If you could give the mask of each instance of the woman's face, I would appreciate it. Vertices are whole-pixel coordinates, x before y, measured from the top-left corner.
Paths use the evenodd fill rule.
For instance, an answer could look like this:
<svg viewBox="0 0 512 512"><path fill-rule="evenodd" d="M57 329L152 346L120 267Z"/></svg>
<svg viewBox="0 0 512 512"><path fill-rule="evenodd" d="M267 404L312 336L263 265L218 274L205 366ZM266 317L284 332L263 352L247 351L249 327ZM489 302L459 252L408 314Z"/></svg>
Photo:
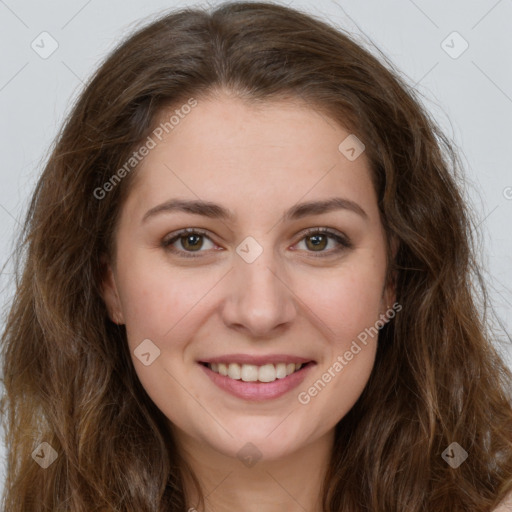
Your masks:
<svg viewBox="0 0 512 512"><path fill-rule="evenodd" d="M117 251L103 289L111 317L126 325L129 348L138 377L150 397L169 420L177 437L230 456L251 452L270 460L288 455L328 434L359 398L374 365L377 339L367 335L367 344L360 342L365 329L372 328L393 301L392 291L386 286L386 245L365 153L348 138L349 132L299 102L271 102L257 108L225 95L199 102L161 141L154 137L156 145L141 162L136 179L121 212L117 233ZM324 228L332 234L315 234L313 230ZM177 234L186 228L196 232Z"/></svg>

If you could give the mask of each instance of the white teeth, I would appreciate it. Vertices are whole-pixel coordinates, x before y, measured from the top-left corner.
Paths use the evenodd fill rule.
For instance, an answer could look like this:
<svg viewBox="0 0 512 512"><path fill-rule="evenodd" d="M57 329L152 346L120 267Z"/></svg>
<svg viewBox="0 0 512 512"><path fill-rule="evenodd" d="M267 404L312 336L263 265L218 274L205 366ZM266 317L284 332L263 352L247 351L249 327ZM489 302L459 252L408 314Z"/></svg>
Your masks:
<svg viewBox="0 0 512 512"><path fill-rule="evenodd" d="M254 382L258 380L258 367L254 365L251 365L245 364L241 366L240 379L246 382Z"/></svg>
<svg viewBox="0 0 512 512"><path fill-rule="evenodd" d="M286 368L286 364L284 363L280 363L276 365L276 377L279 379L285 378L287 375Z"/></svg>
<svg viewBox="0 0 512 512"><path fill-rule="evenodd" d="M241 379L241 366L236 363L230 363L228 367L228 376L232 379L238 380Z"/></svg>
<svg viewBox="0 0 512 512"><path fill-rule="evenodd" d="M262 382L272 382L276 380L276 369L274 365L272 364L268 364L261 366L259 369L258 376L258 380Z"/></svg>
<svg viewBox="0 0 512 512"><path fill-rule="evenodd" d="M260 366L248 364L244 364L240 365L236 363L212 363L207 365L212 371L235 380L241 380L245 382L255 382L257 381L266 383L275 381L277 379L282 379L302 368L303 364L299 363L289 363L267 364Z"/></svg>

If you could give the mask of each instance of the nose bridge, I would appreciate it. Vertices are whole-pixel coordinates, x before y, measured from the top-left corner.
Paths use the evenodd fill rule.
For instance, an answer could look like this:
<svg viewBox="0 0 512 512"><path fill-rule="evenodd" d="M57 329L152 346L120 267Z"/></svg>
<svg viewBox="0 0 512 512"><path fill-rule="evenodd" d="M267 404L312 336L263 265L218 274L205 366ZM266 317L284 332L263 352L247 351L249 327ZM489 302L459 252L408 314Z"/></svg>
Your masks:
<svg viewBox="0 0 512 512"><path fill-rule="evenodd" d="M294 317L296 310L292 293L286 284L285 268L269 244L264 249L263 242L258 242L254 237L248 237L237 247L234 265L229 282L229 295L224 312L224 319L227 324L232 326L243 327L255 335L261 336L271 332L274 328L290 322Z"/></svg>

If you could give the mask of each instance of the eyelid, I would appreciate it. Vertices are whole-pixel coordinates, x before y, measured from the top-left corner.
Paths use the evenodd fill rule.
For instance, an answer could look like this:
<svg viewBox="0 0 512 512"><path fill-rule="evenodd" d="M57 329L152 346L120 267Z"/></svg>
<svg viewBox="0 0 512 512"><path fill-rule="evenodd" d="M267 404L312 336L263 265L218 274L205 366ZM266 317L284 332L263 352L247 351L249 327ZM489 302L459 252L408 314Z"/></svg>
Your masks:
<svg viewBox="0 0 512 512"><path fill-rule="evenodd" d="M300 233L299 234L300 238L299 241L308 236L312 236L316 234L324 234L331 235L334 239L338 239L339 242L348 247L354 246L348 236L341 232L327 227L314 227L312 228L308 228Z"/></svg>
<svg viewBox="0 0 512 512"><path fill-rule="evenodd" d="M352 242L345 234L327 227L313 227L301 231L297 236L300 238L293 244L296 245L309 236L320 235L326 235L338 243L338 247L329 251L304 251L316 257L325 257L337 254L341 251L353 248ZM203 236L215 244L207 230L200 228L185 228L168 235L162 240L161 244L163 248L171 252L180 256L194 258L201 257L201 253L209 251L187 251L173 248L171 245L187 234L195 234Z"/></svg>
<svg viewBox="0 0 512 512"><path fill-rule="evenodd" d="M180 256L191 258L196 258L201 256L200 253L206 251L197 251L197 255L192 251L186 251L173 248L172 244L179 240L182 237L188 234L197 234L203 236L208 239L214 243L209 235L207 230L200 228L185 228L178 231L165 236L160 245L166 250Z"/></svg>

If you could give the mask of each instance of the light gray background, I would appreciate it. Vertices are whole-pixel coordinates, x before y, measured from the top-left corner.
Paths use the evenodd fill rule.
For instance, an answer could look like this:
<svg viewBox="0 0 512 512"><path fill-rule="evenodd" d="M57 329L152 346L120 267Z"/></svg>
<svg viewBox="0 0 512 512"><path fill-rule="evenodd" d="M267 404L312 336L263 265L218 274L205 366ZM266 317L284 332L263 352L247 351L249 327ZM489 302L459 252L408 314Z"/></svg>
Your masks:
<svg viewBox="0 0 512 512"><path fill-rule="evenodd" d="M483 260L486 278L497 314L508 332L512 332L512 239L510 228L512 216L512 30L512 0L506 0L364 0L276 1L302 8L351 32L359 42L367 46L370 39L423 95L425 105L459 148L468 179L470 196L477 211L483 236ZM9 260L12 249L13 235L18 232L34 184L52 142L73 100L101 59L125 36L163 10L184 6L208 5L204 2L149 0L47 0L0 0L0 130L0 265ZM8 303L13 291L10 263L0 277L2 305ZM30 47L34 40L42 52L50 48L49 37L39 35L47 31L58 44L57 50L44 60ZM455 59L446 52L459 53L465 42L451 35L455 30L470 46ZM512 368L512 352L508 344L501 347ZM4 452L0 447L0 493L4 479L1 472ZM210 5L222 3L211 0Z"/></svg>

